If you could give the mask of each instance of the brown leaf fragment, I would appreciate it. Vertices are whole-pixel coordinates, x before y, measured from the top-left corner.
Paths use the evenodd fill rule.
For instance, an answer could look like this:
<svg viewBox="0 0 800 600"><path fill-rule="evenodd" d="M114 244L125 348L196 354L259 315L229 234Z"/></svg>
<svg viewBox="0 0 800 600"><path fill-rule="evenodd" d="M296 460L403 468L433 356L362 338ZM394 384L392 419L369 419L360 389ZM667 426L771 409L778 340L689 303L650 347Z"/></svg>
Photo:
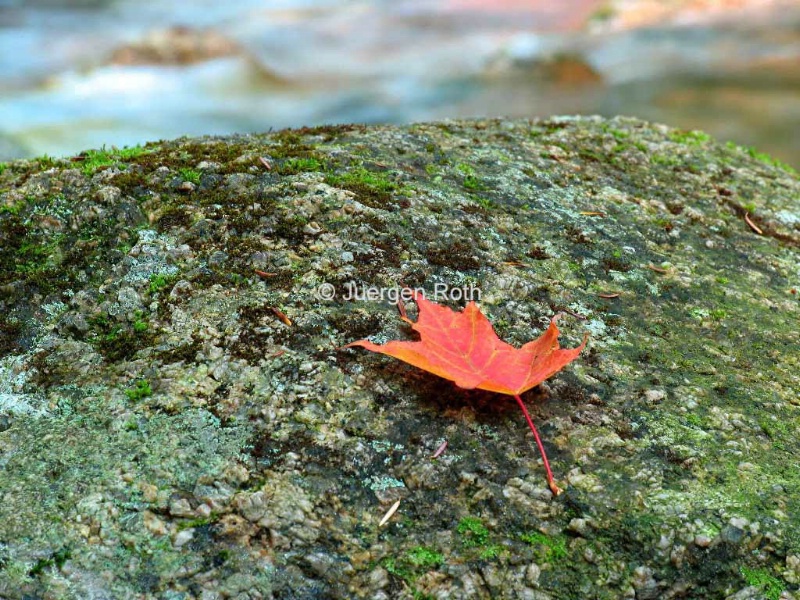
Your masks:
<svg viewBox="0 0 800 600"><path fill-rule="evenodd" d="M598 294L598 297L606 299L611 299L616 298L620 296L620 293L602 293Z"/></svg>
<svg viewBox="0 0 800 600"><path fill-rule="evenodd" d="M448 443L446 439L437 449L431 457L431 459L435 459L439 457L444 452L447 447Z"/></svg>
<svg viewBox="0 0 800 600"><path fill-rule="evenodd" d="M266 157L261 156L260 155L259 160L264 167L269 171L272 167L270 162L269 161Z"/></svg>
<svg viewBox="0 0 800 600"><path fill-rule="evenodd" d="M275 307L269 307L270 309L276 316L281 322L288 326L292 326L292 322L286 314L279 309Z"/></svg>
<svg viewBox="0 0 800 600"><path fill-rule="evenodd" d="M659 273L664 274L668 273L668 270L648 263L647 268L655 272Z"/></svg>

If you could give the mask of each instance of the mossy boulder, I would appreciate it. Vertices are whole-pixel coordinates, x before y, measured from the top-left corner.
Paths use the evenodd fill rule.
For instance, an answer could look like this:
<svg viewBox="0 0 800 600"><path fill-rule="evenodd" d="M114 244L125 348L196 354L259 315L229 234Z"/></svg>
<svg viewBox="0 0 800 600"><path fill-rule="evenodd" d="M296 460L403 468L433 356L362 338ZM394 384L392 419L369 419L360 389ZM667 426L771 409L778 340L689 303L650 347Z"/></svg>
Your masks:
<svg viewBox="0 0 800 600"><path fill-rule="evenodd" d="M3 598L766 598L792 597L800 583L800 201L797 173L753 151L632 119L558 118L541 121L446 122L402 127L322 127L263 135L177 140L137 148L5 164L0 169L0 593ZM562 496L552 497L532 437L512 398L457 387L384 356L340 346L365 336L377 341L412 337L389 300L346 300L348 288L478 290L481 308L502 338L518 346L539 335L553 314L562 311L562 345L573 346L589 331L589 347L575 363L525 396L542 433ZM378 522L398 499L399 510L383 528ZM438 300L456 309L466 301L454 294ZM430 457L445 440L448 448L435 460Z"/></svg>

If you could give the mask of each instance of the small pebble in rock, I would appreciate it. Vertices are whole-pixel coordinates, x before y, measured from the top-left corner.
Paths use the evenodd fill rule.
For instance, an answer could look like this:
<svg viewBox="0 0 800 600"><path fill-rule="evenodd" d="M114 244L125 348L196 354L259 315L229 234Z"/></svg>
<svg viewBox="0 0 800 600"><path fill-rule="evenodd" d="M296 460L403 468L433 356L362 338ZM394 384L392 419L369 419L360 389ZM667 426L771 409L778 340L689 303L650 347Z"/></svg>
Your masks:
<svg viewBox="0 0 800 600"><path fill-rule="evenodd" d="M194 516L194 511L187 499L179 499L170 503L170 514L174 516L183 517Z"/></svg>
<svg viewBox="0 0 800 600"><path fill-rule="evenodd" d="M194 535L194 529L186 529L179 532L175 535L173 543L175 547L180 547L186 544L191 541Z"/></svg>
<svg viewBox="0 0 800 600"><path fill-rule="evenodd" d="M164 535L168 532L164 521L150 511L144 511L143 518L143 523L146 529L155 535Z"/></svg>
<svg viewBox="0 0 800 600"><path fill-rule="evenodd" d="M304 226L303 232L310 235L316 235L321 233L322 229L320 225L313 221Z"/></svg>
<svg viewBox="0 0 800 600"><path fill-rule="evenodd" d="M694 540L695 545L702 548L706 548L710 545L712 541L710 537L706 535L700 534L695 537Z"/></svg>
<svg viewBox="0 0 800 600"><path fill-rule="evenodd" d="M743 530L747 528L749 524L748 520L742 517L732 517L729 522L730 525Z"/></svg>
<svg viewBox="0 0 800 600"><path fill-rule="evenodd" d="M662 401L666 396L665 390L656 389L652 389L645 392L645 397L648 402L655 403Z"/></svg>
<svg viewBox="0 0 800 600"><path fill-rule="evenodd" d="M191 292L193 288L192 284L188 281L184 280L179 280L173 287L169 294L169 298L173 300L179 298L187 296Z"/></svg>
<svg viewBox="0 0 800 600"><path fill-rule="evenodd" d="M579 534L579 535L584 536L588 533L588 523L586 519L582 518L573 518L570 522L568 526L569 530Z"/></svg>
<svg viewBox="0 0 800 600"><path fill-rule="evenodd" d="M226 262L228 258L228 254L222 251L216 251L208 258L209 265L216 266L221 266Z"/></svg>
<svg viewBox="0 0 800 600"><path fill-rule="evenodd" d="M533 585L538 585L539 580L541 572L541 568L537 564L533 563L526 568L525 575L527 582Z"/></svg>

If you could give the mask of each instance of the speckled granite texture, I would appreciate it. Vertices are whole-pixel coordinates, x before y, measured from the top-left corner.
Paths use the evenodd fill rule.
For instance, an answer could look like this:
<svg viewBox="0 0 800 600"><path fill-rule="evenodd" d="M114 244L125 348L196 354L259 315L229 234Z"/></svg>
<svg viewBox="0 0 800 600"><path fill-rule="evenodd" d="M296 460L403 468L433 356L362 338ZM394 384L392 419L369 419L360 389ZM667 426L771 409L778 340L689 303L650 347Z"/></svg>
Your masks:
<svg viewBox="0 0 800 600"><path fill-rule="evenodd" d="M543 121L446 122L398 127L336 126L230 138L183 139L59 160L50 158L0 165L0 597L13 599L508 598L536 599L792 598L800 582L800 180L791 170L752 150L717 143L700 132L683 132L630 119L556 118ZM517 346L539 335L555 312L572 313L561 320L563 346L574 346L588 330L590 347L562 373L526 395L564 494L553 499L529 430L512 398L463 389L383 356L339 347L355 339L408 339L411 335L390 302L344 301L347 282L380 288L454 286L480 289L480 305L502 338ZM401 508L385 527L377 523L398 498ZM320 285L330 284L338 297L320 299ZM430 457L445 439L449 447L436 461Z"/></svg>

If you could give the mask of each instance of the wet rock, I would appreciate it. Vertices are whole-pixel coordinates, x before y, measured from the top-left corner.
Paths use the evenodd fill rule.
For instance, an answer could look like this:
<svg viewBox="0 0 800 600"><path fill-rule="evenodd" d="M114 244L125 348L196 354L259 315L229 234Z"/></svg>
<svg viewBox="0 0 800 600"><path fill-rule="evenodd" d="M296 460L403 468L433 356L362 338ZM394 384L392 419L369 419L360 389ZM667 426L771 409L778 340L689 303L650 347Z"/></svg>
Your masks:
<svg viewBox="0 0 800 600"><path fill-rule="evenodd" d="M219 33L212 30L201 31L183 27L172 27L166 29L154 31L138 42L116 49L111 56L111 63L126 65L161 64L189 64L234 55L242 52L235 43L227 39Z"/></svg>

